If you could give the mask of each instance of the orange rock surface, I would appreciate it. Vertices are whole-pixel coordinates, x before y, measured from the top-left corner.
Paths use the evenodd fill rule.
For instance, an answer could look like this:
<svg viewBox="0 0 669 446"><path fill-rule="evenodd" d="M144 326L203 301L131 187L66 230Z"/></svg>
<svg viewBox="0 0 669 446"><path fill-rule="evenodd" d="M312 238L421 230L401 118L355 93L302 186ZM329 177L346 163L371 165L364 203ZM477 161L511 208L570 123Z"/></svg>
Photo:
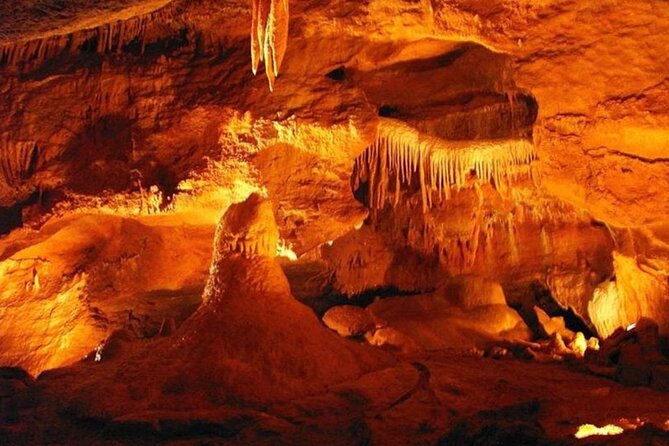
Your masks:
<svg viewBox="0 0 669 446"><path fill-rule="evenodd" d="M0 368L0 409L0 443L25 444L152 440L225 438L245 444L312 444L472 444L478 440L571 444L579 426L621 426L611 445L666 439L667 407L662 395L669 329L669 8L666 0L312 0L107 0L97 1L22 0L0 4ZM659 338L651 354L630 342L616 371L608 364L585 365L598 345L651 318ZM647 369L657 373L640 381L658 383L643 393L586 373L612 377ZM38 419L57 425L53 439ZM563 361L568 365L538 365L542 361ZM102 429L93 433L85 419Z"/></svg>

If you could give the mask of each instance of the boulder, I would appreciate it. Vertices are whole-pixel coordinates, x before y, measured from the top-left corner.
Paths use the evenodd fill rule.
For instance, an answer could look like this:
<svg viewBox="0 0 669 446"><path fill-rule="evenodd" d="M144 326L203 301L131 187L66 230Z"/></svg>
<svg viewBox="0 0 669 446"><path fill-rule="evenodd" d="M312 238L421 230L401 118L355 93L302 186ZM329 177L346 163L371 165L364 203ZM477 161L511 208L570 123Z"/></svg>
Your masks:
<svg viewBox="0 0 669 446"><path fill-rule="evenodd" d="M549 346L550 350L554 353L561 354L566 354L570 352L564 341L562 337L559 333L553 333L550 338L549 342Z"/></svg>
<svg viewBox="0 0 669 446"><path fill-rule="evenodd" d="M584 334L581 332L577 332L572 341L569 345L569 349L579 356L579 357L583 357L588 347L588 343L585 338Z"/></svg>
<svg viewBox="0 0 669 446"><path fill-rule="evenodd" d="M390 327L383 327L372 332L368 332L365 336L367 342L371 345L382 347L389 347L394 350L398 350L403 353L408 354L413 353L419 350L419 347L413 339L397 329Z"/></svg>
<svg viewBox="0 0 669 446"><path fill-rule="evenodd" d="M375 328L375 322L373 317L366 309L350 305L343 305L334 307L328 310L324 315L322 319L324 324L329 328L335 331L341 336L348 337L360 336Z"/></svg>
<svg viewBox="0 0 669 446"><path fill-rule="evenodd" d="M598 351L599 351L600 347L599 339L595 337L592 337L588 339L587 344L587 350Z"/></svg>
<svg viewBox="0 0 669 446"><path fill-rule="evenodd" d="M503 289L499 283L479 276L469 275L465 275L450 279L444 287L443 292L446 299L451 303L465 310L469 310L480 307L491 305L507 305Z"/></svg>
<svg viewBox="0 0 669 446"><path fill-rule="evenodd" d="M514 310L506 305L485 305L473 309L464 313L462 319L468 322L481 332L510 338L515 337L523 339L529 339L529 331L526 325L518 313Z"/></svg>
<svg viewBox="0 0 669 446"><path fill-rule="evenodd" d="M566 325L563 317L550 317L544 310L537 306L534 306L534 311L538 321L540 334L549 337L557 333L565 340L569 343L574 337L574 332L566 328Z"/></svg>

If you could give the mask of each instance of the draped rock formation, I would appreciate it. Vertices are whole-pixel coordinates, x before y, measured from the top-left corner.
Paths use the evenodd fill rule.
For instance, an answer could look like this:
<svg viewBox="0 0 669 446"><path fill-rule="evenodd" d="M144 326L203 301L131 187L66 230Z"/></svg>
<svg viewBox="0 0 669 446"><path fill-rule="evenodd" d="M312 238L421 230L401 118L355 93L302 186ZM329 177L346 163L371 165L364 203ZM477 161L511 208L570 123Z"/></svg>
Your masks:
<svg viewBox="0 0 669 446"><path fill-rule="evenodd" d="M369 183L369 207L373 209L381 209L389 199L395 207L399 202L401 188L405 185L410 185L413 175L417 172L424 213L432 206L434 192L439 199L450 198L452 188L458 190L464 187L469 177L473 176L480 181L493 183L497 188L501 188L503 180L510 184L511 180L519 175L519 167L525 167L525 174L530 175L530 163L537 158L532 143L524 139L496 140L450 141L422 133L401 121L387 118L380 118L377 138L373 145L356 159L353 176L354 180L353 188L357 189L364 180ZM389 193L390 185L394 191Z"/></svg>

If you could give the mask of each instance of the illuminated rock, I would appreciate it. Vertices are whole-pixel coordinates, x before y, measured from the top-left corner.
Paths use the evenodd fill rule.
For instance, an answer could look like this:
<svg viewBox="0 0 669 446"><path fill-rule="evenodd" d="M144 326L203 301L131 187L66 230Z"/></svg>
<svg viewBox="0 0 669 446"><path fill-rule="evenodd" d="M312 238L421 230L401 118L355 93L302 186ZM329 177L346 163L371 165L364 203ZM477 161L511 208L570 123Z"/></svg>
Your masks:
<svg viewBox="0 0 669 446"><path fill-rule="evenodd" d="M529 362L438 360L445 350L497 342L501 352L533 351L537 361L570 360L583 353L620 380L664 387L669 288L669 191L668 9L662 0L612 2L547 0L293 1L289 17L288 0L110 0L88 1L24 0L0 2L0 232L12 231L0 239L0 364L18 364L35 373L61 366L40 390L53 395L26 417L58 430L58 420L76 413L97 432L57 432L54 438L26 438L16 444L70 443L136 425L161 439L171 426L225 430L227 404L254 405L263 415L258 427L236 431L230 442L300 444L361 443L437 443L455 416L515 404L520 397L562 401L541 410L541 424L481 422L483 438L464 434L449 443L466 444L508 432L521 445L524 430L565 440L580 423L613 421L589 417L594 407L602 417L625 403L640 416L656 413L654 392L615 387L604 397L591 391L609 384L593 377L564 374L564 367L541 368ZM402 351L437 350L403 365L404 372L384 371L386 380L341 388L341 382L393 363L383 352L334 335L292 297L315 282L320 308L347 298L364 300L375 294L403 294L374 302L369 309L389 324L365 331L369 342ZM528 320L537 314L551 345L508 340L529 337L516 308ZM532 308L541 303L583 321L549 319ZM571 330L595 329L602 338L602 352L594 355L596 343ZM462 292L443 292L460 276L475 277ZM122 326L132 335L116 353L114 331ZM299 270L308 259L319 267L291 275L289 286L281 268ZM211 243L215 226L230 204L235 203L219 227L211 265ZM368 325L356 320L339 331L362 334ZM205 303L184 326L180 323L197 308L206 281ZM31 433L33 425L0 431ZM273 260L277 247L292 260ZM287 439L273 434L287 430L300 433ZM515 408L509 418L528 414ZM67 429L83 424L69 419Z"/></svg>
<svg viewBox="0 0 669 446"><path fill-rule="evenodd" d="M600 427L590 424L580 425L574 436L578 439L586 438L592 436L604 436L619 435L623 433L624 429L616 425L610 424Z"/></svg>
<svg viewBox="0 0 669 446"><path fill-rule="evenodd" d="M177 229L169 226L148 226L134 220L106 215L74 215L67 218L53 220L31 235L32 242L26 247L21 241L16 244L15 233L0 241L0 325L0 364L19 366L36 375L45 370L66 366L78 361L93 351L114 329L133 326L137 337L144 337L156 335L165 316L183 318L183 312L188 313L188 294L203 287L207 272L213 231L208 228ZM183 296L169 309L170 293Z"/></svg>
<svg viewBox="0 0 669 446"><path fill-rule="evenodd" d="M643 270L635 259L614 252L614 268L616 275L616 280L603 283L596 289L591 300L588 304L588 313L600 336L606 337L620 327L626 327L644 317L654 318L660 326L660 331L665 331L669 325L669 311L666 304L669 298L669 288L666 282L659 276L648 271Z"/></svg>
<svg viewBox="0 0 669 446"><path fill-rule="evenodd" d="M463 309L448 301L440 291L430 294L405 297L397 297L376 300L368 309L375 319L383 321L384 326L402 334L402 338L412 339L412 347L421 350L437 350L447 348L462 348L481 347L494 340L509 339L529 339L529 331L519 314L505 304L487 304ZM375 339L371 333L366 337Z"/></svg>
<svg viewBox="0 0 669 446"><path fill-rule="evenodd" d="M472 276L462 276L451 279L449 279L443 289L444 298L453 304L465 310L471 310L480 307L490 305L501 305L503 306L507 304L503 289L499 283L482 277Z"/></svg>
<svg viewBox="0 0 669 446"><path fill-rule="evenodd" d="M347 337L356 336L360 336L375 328L376 324L373 318L365 309L358 307L347 305L342 306L337 306L330 309L325 313L322 319L324 324L329 328L336 331L339 335Z"/></svg>
<svg viewBox="0 0 669 446"><path fill-rule="evenodd" d="M253 193L243 203L233 204L225 214L221 223L218 228L216 237L217 253L223 253L227 252L238 253L246 257L258 256L275 257L279 240L279 232L274 220L273 210L270 202L264 199L260 195Z"/></svg>
<svg viewBox="0 0 669 446"><path fill-rule="evenodd" d="M270 92L274 87L274 83L281 67L287 46L288 40L289 10L289 0L252 0L252 8L251 44L252 70L255 75L260 62L264 61L266 74L269 82Z"/></svg>
<svg viewBox="0 0 669 446"><path fill-rule="evenodd" d="M279 264L275 259L276 245L263 242L270 238L276 243L277 229L269 201L257 195L251 195L245 200L229 208L221 219L216 232L209 279L204 292L202 305L173 333L138 346L125 357L115 357L106 362L103 348L99 367L118 371L122 376L111 379L132 382L132 386L121 391L132 405L123 408L117 405L117 395L92 399L96 387L111 385L107 380L112 377L102 373L78 387L81 394L91 396L90 407L80 408L78 399L69 402L79 410L103 410L115 418L134 412L140 413L151 408L170 410L183 405L205 408L214 400L224 404L247 404L257 406L285 401L322 391L329 386L393 364L394 360L382 351L344 339L322 325L310 309L300 303L292 296L289 284ZM138 397L148 392L155 392L155 398ZM240 243L245 243L247 249L236 249ZM129 364L117 370L119 363ZM151 372L160 369L160 374Z"/></svg>
<svg viewBox="0 0 669 446"><path fill-rule="evenodd" d="M368 332L365 337L367 342L371 345L379 347L384 347L392 350L396 350L406 354L412 354L419 350L420 348L414 339L410 336L392 327L382 327L372 331Z"/></svg>
<svg viewBox="0 0 669 446"><path fill-rule="evenodd" d="M421 134L419 131L400 121L381 117L379 122L378 135L374 144L357 159L354 172L355 183L354 188L362 181L368 182L369 192L368 202L371 209L382 209L388 200L396 206L400 199L401 188L411 184L412 177L417 173L421 194L424 213L431 207L434 193L437 198L450 198L452 188L460 189L464 187L471 173L483 182L491 182L501 188L502 178L511 177L513 166L530 164L536 157L531 142L524 140L476 141L447 141L433 136Z"/></svg>
<svg viewBox="0 0 669 446"><path fill-rule="evenodd" d="M583 357L588 347L588 341L586 341L584 334L581 332L577 332L572 340L569 345L569 348L580 357Z"/></svg>
<svg viewBox="0 0 669 446"><path fill-rule="evenodd" d="M560 334L562 338L571 341L574 337L574 332L566 328L565 322L563 317L550 317L547 313L537 306L535 306L534 309L540 328L545 336L550 336L556 333Z"/></svg>

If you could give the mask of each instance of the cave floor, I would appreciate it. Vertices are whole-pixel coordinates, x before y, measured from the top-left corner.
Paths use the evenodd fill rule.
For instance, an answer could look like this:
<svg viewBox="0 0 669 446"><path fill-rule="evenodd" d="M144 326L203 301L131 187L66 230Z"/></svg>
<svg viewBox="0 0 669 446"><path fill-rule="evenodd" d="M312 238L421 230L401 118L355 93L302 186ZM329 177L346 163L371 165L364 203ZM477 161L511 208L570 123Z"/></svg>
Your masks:
<svg viewBox="0 0 669 446"><path fill-rule="evenodd" d="M129 413L122 417L112 417L104 413L74 412L63 401L71 399L82 379L95 381L105 366L112 375L117 364L88 360L45 372L35 380L22 379L11 372L0 373L0 445L144 445L148 444L187 445L241 444L246 445L402 445L406 444L481 445L510 445L629 444L669 445L669 399L666 394L647 388L625 387L616 382L588 374L581 363L544 364L526 360L481 358L461 348L398 357L394 365L343 383L331 384L324 392L262 407L238 404L196 409L207 405L193 397L191 407L157 407L150 411ZM151 268L165 278L178 277L171 266L187 264L193 268L192 279L147 284L110 276L119 283L115 288L133 292L132 305L136 313L170 313L179 324L199 303L199 295L207 269L213 228L182 225L178 217L144 219L141 225L117 218L103 217L109 239L146 240L138 244L149 261L134 269ZM582 424L606 425L611 423L626 429L622 435L576 440L574 435ZM105 246L102 265L119 263L115 260L135 257L111 243L84 240L81 246ZM108 394L112 389L98 388L100 394L124 411L126 396ZM200 263L186 262L178 246L188 246L203 258ZM127 302L110 300L106 312L124 314ZM24 248L7 241L4 257ZM85 216L74 221L99 223L100 217ZM152 339L136 339L131 343L140 348ZM143 370L159 378L165 370ZM164 246L173 247L164 264ZM175 306L173 300L188 295ZM59 226L45 234L58 233ZM59 252L67 260L70 252Z"/></svg>
<svg viewBox="0 0 669 446"><path fill-rule="evenodd" d="M208 445L223 444L326 444L330 445L459 444L491 445L532 444L560 445L565 444L669 444L669 400L666 394L646 388L632 388L579 371L579 364L542 364L523 360L478 358L456 351L443 351L400 360L396 366L370 373L352 381L333 385L325 392L262 408L243 408L227 406L205 411L157 411L133 414L107 421L102 414L95 418L84 418L65 412L50 398L42 399L44 395L66 395L68 386L61 387L58 377L68 373L67 368L47 373L27 388L11 418L6 416L0 435L5 437L2 444L32 445L121 444ZM588 423L600 426L615 424L626 429L623 435L578 440L573 437L579 426ZM93 375L97 364L89 361L72 367L89 367Z"/></svg>

